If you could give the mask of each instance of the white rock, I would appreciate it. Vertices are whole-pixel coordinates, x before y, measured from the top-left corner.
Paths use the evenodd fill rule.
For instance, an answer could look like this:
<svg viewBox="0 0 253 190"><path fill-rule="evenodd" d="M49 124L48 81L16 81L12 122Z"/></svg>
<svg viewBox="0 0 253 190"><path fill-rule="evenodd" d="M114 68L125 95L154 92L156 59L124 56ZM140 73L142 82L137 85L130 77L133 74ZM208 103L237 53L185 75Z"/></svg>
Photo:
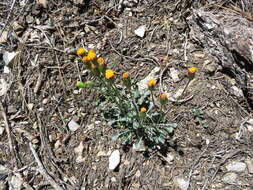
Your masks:
<svg viewBox="0 0 253 190"><path fill-rule="evenodd" d="M245 161L247 165L248 171L250 174L253 174L253 159L250 159Z"/></svg>
<svg viewBox="0 0 253 190"><path fill-rule="evenodd" d="M233 162L229 164L226 166L226 168L228 171L241 172L245 171L247 166L246 165L245 163L241 162Z"/></svg>
<svg viewBox="0 0 253 190"><path fill-rule="evenodd" d="M8 31L3 31L1 36L0 37L0 43L4 43L7 42L8 38Z"/></svg>
<svg viewBox="0 0 253 190"><path fill-rule="evenodd" d="M16 173L16 174L12 176L10 181L9 182L9 190L21 190L22 188L23 180L20 174Z"/></svg>
<svg viewBox="0 0 253 190"><path fill-rule="evenodd" d="M146 29L146 26L144 25L140 26L133 32L136 34L136 35L142 38L144 37Z"/></svg>
<svg viewBox="0 0 253 190"><path fill-rule="evenodd" d="M141 174L140 170L137 170L136 174L135 172L135 177L138 178L142 175Z"/></svg>
<svg viewBox="0 0 253 190"><path fill-rule="evenodd" d="M46 98L45 97L42 101L42 104L47 104L48 103L48 99Z"/></svg>
<svg viewBox="0 0 253 190"><path fill-rule="evenodd" d="M39 112L43 112L44 110L43 106L42 108L41 106L38 110Z"/></svg>
<svg viewBox="0 0 253 190"><path fill-rule="evenodd" d="M109 170L114 170L119 165L120 161L120 154L119 150L114 150L116 151L113 151L109 158Z"/></svg>
<svg viewBox="0 0 253 190"><path fill-rule="evenodd" d="M85 0L74 0L74 2L73 0L74 4L84 4L85 2Z"/></svg>
<svg viewBox="0 0 253 190"><path fill-rule="evenodd" d="M8 173L9 171L9 169L2 165L0 165L0 174Z"/></svg>
<svg viewBox="0 0 253 190"><path fill-rule="evenodd" d="M253 118L252 118L248 120L247 121L246 123L253 126Z"/></svg>
<svg viewBox="0 0 253 190"><path fill-rule="evenodd" d="M184 90L184 88L180 88L174 93L173 97L176 101L179 97L181 97Z"/></svg>
<svg viewBox="0 0 253 190"><path fill-rule="evenodd" d="M115 182L113 183L117 182L117 181L115 177L112 177L111 180L111 182Z"/></svg>
<svg viewBox="0 0 253 190"><path fill-rule="evenodd" d="M74 147L74 151L76 154L80 154L79 155L83 153L84 147L82 140L79 145L75 148Z"/></svg>
<svg viewBox="0 0 253 190"><path fill-rule="evenodd" d="M100 157L107 156L107 153L103 151L99 151L97 154L97 157Z"/></svg>
<svg viewBox="0 0 253 190"><path fill-rule="evenodd" d="M73 120L71 120L68 124L69 130L74 132L75 131L80 128L80 125Z"/></svg>
<svg viewBox="0 0 253 190"><path fill-rule="evenodd" d="M28 109L31 111L33 109L34 105L33 103L28 103L30 104L27 104Z"/></svg>
<svg viewBox="0 0 253 190"><path fill-rule="evenodd" d="M170 163L172 163L174 160L175 155L171 152L167 154L166 160Z"/></svg>
<svg viewBox="0 0 253 190"><path fill-rule="evenodd" d="M177 69L176 71L176 69L172 67L171 69L170 67L170 75L173 81L174 82L178 82L180 80L179 77L179 73Z"/></svg>
<svg viewBox="0 0 253 190"><path fill-rule="evenodd" d="M6 65L8 65L14 58L17 54L16 52L12 52L4 51L3 55L3 59Z"/></svg>
<svg viewBox="0 0 253 190"><path fill-rule="evenodd" d="M235 173L228 173L224 175L222 179L223 182L226 183L234 183L235 182L237 178L237 174Z"/></svg>
<svg viewBox="0 0 253 190"><path fill-rule="evenodd" d="M80 155L78 155L76 159L76 163L81 163L85 161L85 158Z"/></svg>
<svg viewBox="0 0 253 190"><path fill-rule="evenodd" d="M60 148L61 144L62 145L60 140L57 140L54 145L54 149L56 149Z"/></svg>
<svg viewBox="0 0 253 190"><path fill-rule="evenodd" d="M79 90L75 90L74 89L73 94L79 94Z"/></svg>
<svg viewBox="0 0 253 190"><path fill-rule="evenodd" d="M5 129L4 127L0 127L0 135L2 135Z"/></svg>
<svg viewBox="0 0 253 190"><path fill-rule="evenodd" d="M177 186L182 190L187 190L188 189L190 184L189 185L189 181L185 179L180 177L176 177L174 180L174 184L175 182Z"/></svg>
<svg viewBox="0 0 253 190"><path fill-rule="evenodd" d="M244 95L243 96L243 91L239 88L236 86L232 86L231 89L233 90L233 94L238 97L243 97Z"/></svg>
<svg viewBox="0 0 253 190"><path fill-rule="evenodd" d="M84 148L83 142L81 141L79 145L75 148L74 147L74 152L77 154L76 161L78 163L84 162L85 160L85 159L82 155Z"/></svg>
<svg viewBox="0 0 253 190"><path fill-rule="evenodd" d="M4 79L0 79L0 96L2 96L7 93L7 92L9 88L7 83Z"/></svg>
<svg viewBox="0 0 253 190"><path fill-rule="evenodd" d="M250 125L246 124L247 129L251 134L253 131L253 125Z"/></svg>
<svg viewBox="0 0 253 190"><path fill-rule="evenodd" d="M4 66L4 71L3 71L5 74L9 74L11 72L9 67L8 66Z"/></svg>

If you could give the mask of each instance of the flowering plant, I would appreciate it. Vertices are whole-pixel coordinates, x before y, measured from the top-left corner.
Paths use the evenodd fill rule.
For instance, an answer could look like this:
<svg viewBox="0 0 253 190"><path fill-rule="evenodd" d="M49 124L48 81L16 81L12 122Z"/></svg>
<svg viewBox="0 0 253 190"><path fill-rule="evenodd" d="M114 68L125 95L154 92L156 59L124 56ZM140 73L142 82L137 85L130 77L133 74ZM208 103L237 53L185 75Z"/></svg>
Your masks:
<svg viewBox="0 0 253 190"><path fill-rule="evenodd" d="M82 59L86 68L96 77L95 81L88 81L84 83L80 81L75 85L80 88L89 87L95 88L99 91L106 101L100 102L100 106L101 112L108 125L118 129L118 133L111 137L115 140L120 139L123 145L133 145L134 148L138 150L146 150L146 147L150 147L165 146L169 134L172 133L177 124L175 123L167 123L164 111L164 108L168 102L168 95L164 93L160 94L159 98L160 102L160 106L155 105L155 94L156 80L150 79L147 84L147 90L141 94L138 88L131 79L131 75L127 72L125 72L121 75L117 74L114 70L108 68L103 57L97 57L96 53L92 49L87 52L79 49L78 48L77 53ZM119 87L116 83L121 81L121 86Z"/></svg>

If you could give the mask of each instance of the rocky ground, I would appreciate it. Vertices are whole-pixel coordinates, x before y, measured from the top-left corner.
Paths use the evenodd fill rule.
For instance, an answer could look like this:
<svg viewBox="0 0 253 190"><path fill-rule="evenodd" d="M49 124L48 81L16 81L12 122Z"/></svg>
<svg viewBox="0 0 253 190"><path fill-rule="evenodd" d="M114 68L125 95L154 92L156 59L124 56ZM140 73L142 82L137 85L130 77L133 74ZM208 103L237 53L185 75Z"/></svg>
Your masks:
<svg viewBox="0 0 253 190"><path fill-rule="evenodd" d="M247 190L253 189L253 120L250 106L237 82L209 55L191 38L186 20L192 15L192 10L205 7L219 10L220 7L210 5L220 5L229 9L231 5L243 8L248 1L212 1L208 2L180 1L97 1L74 0L70 1L54 0L11 0L3 0L0 4L0 49L1 53L0 72L0 109L2 113L0 119L0 189L116 189L129 190L178 189ZM150 150L143 152L134 151L131 147L124 147L118 142L110 139L116 130L107 125L96 106L99 95L90 89L77 89L75 85L77 80L90 81L92 77L75 54L77 47L94 48L97 53L105 58L110 67L119 73L127 70L136 81L141 81L155 69L158 82L157 92L167 92L174 98L187 83L187 68L193 66L199 68L196 77L190 84L184 99L179 103L171 102L166 106L168 120L178 124L172 136L168 139L166 151ZM120 164L113 172L108 169L109 156L118 149L120 154Z"/></svg>

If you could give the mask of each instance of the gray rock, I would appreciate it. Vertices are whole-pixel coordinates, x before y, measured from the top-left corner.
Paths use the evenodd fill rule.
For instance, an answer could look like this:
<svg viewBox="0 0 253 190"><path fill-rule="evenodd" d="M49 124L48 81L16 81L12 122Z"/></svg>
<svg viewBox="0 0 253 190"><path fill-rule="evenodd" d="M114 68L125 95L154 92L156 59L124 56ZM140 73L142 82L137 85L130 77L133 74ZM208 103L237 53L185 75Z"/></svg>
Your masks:
<svg viewBox="0 0 253 190"><path fill-rule="evenodd" d="M235 173L228 173L224 175L222 179L223 182L226 183L234 183L235 182L237 178L237 174Z"/></svg>
<svg viewBox="0 0 253 190"><path fill-rule="evenodd" d="M247 166L246 165L245 163L241 162L233 162L229 164L226 166L226 169L229 171L240 172L244 172L245 171Z"/></svg>

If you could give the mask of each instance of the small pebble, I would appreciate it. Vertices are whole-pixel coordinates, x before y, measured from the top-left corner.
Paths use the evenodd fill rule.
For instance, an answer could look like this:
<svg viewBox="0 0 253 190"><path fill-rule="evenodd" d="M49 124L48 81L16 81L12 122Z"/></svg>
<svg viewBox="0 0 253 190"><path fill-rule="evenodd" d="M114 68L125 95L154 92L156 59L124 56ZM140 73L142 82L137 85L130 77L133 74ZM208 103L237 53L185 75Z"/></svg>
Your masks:
<svg viewBox="0 0 253 190"><path fill-rule="evenodd" d="M133 32L136 34L136 35L142 38L144 37L146 29L146 27L147 26L143 25L139 27Z"/></svg>
<svg viewBox="0 0 253 190"><path fill-rule="evenodd" d="M48 99L46 98L42 100L42 104L47 104L48 103Z"/></svg>
<svg viewBox="0 0 253 190"><path fill-rule="evenodd" d="M249 159L245 161L247 165L248 171L250 174L253 174L253 159Z"/></svg>
<svg viewBox="0 0 253 190"><path fill-rule="evenodd" d="M80 125L73 120L71 120L68 124L68 126L69 130L74 132L75 131L80 128Z"/></svg>
<svg viewBox="0 0 253 190"><path fill-rule="evenodd" d="M237 178L237 174L235 173L228 173L224 175L222 179L223 182L226 183L234 183L235 182Z"/></svg>
<svg viewBox="0 0 253 190"><path fill-rule="evenodd" d="M34 105L33 103L28 103L30 104L27 104L28 109L31 111L33 109Z"/></svg>
<svg viewBox="0 0 253 190"><path fill-rule="evenodd" d="M228 170L229 171L240 172L244 172L246 169L246 164L242 162L233 162L229 164L226 166L227 171Z"/></svg>
<svg viewBox="0 0 253 190"><path fill-rule="evenodd" d="M0 127L0 134L1 136L4 132L5 128L4 127Z"/></svg>
<svg viewBox="0 0 253 190"><path fill-rule="evenodd" d="M178 69L177 71L176 69L172 67L171 69L170 67L170 75L173 81L174 82L178 82L180 80L179 75Z"/></svg>
<svg viewBox="0 0 253 190"><path fill-rule="evenodd" d="M176 177L174 180L174 184L175 182L177 186L182 190L187 190L188 189L190 184L189 185L189 181L185 179L180 177Z"/></svg>

